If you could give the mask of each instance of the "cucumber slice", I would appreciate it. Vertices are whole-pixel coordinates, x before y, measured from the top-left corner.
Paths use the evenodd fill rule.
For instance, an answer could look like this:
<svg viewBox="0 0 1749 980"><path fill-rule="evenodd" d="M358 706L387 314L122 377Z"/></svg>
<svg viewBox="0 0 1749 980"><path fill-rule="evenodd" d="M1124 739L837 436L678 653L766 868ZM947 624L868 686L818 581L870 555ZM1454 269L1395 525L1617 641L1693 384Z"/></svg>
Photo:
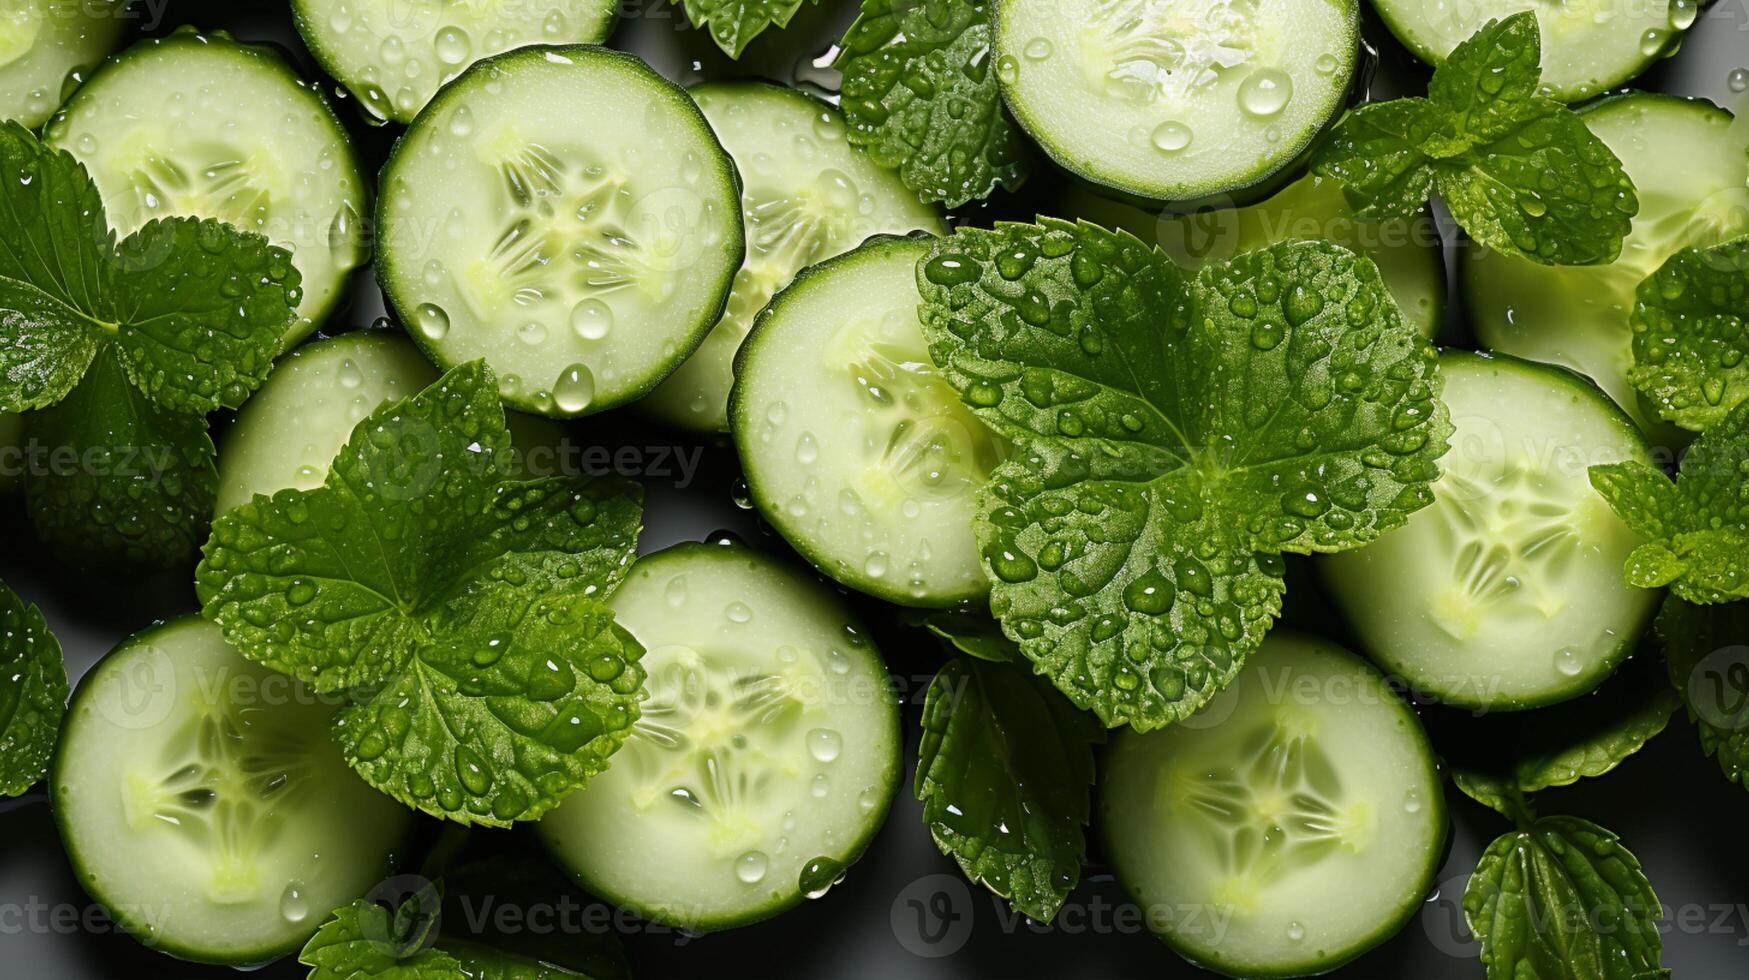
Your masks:
<svg viewBox="0 0 1749 980"><path fill-rule="evenodd" d="M1466 249L1463 284L1475 332L1487 347L1522 357L1563 365L1590 376L1643 427L1663 437L1670 433L1642 403L1626 377L1632 361L1630 317L1638 284L1683 247L1712 245L1749 231L1749 135L1729 114L1707 102L1637 92L1597 103L1581 112L1586 124L1622 161L1637 190L1642 206L1617 262L1601 266L1546 266L1476 247Z"/></svg>
<svg viewBox="0 0 1749 980"><path fill-rule="evenodd" d="M410 397L438 379L438 373L405 336L398 333L366 331L304 344L285 356L260 390L246 403L222 439L218 455L219 488L215 513L224 513L262 494L269 495L286 488L309 490L321 486L334 459L360 421L385 402Z"/></svg>
<svg viewBox="0 0 1749 980"><path fill-rule="evenodd" d="M826 890L860 854L883 822L900 775L898 712L883 661L834 595L812 578L740 546L684 544L641 559L609 600L617 618L645 647L649 694L632 737L601 774L540 821L539 830L558 860L585 888L650 920L699 931L720 930L768 918Z"/></svg>
<svg viewBox="0 0 1749 980"><path fill-rule="evenodd" d="M10 0L0 5L0 119L12 119L31 129L41 126L114 47L126 23L120 12L121 0Z"/></svg>
<svg viewBox="0 0 1749 980"><path fill-rule="evenodd" d="M200 35L184 28L167 37L141 41L113 59L76 93L45 130L48 142L75 155L90 171L118 234L128 235L153 219L181 215L220 219L290 250L302 280L303 295L285 341L287 348L316 328L339 300L348 274L367 260L361 216L366 213L368 192L346 134L317 87L302 80L281 57L266 47L240 44L221 32Z"/></svg>
<svg viewBox="0 0 1749 980"><path fill-rule="evenodd" d="M1350 620L1365 652L1416 690L1455 705L1484 710L1515 710L1563 701L1593 689L1633 650L1657 604L1658 592L1629 587L1623 580L1622 565L1639 541L1589 483L1588 466L1630 459L1653 463L1653 457L1632 422L1585 380L1564 370L1508 357L1449 351L1441 356L1444 396L1456 429L1431 506L1412 515L1405 526L1356 551L1322 558L1319 565L1336 604Z"/></svg>
<svg viewBox="0 0 1749 980"><path fill-rule="evenodd" d="M763 311L739 358L729 417L749 490L762 515L822 572L851 587L899 604L941 607L979 599L989 590L975 538L976 494L1005 453L1006 442L979 422L932 365L917 317L916 267L930 247L926 236L908 238L881 237L805 271Z"/></svg>
<svg viewBox="0 0 1749 980"><path fill-rule="evenodd" d="M617 0L521 0L513 4L459 0L293 0L293 11L298 31L327 72L341 81L377 119L409 123L437 91L477 60L534 43L597 43L605 40L613 29L617 14Z"/></svg>
<svg viewBox="0 0 1749 980"><path fill-rule="evenodd" d="M1424 0L1372 0L1376 9L1395 37L1424 61L1437 66L1486 23L1528 10L1535 11L1542 41L1542 91L1564 102L1579 102L1627 82L1679 47L1684 34L1696 20L1701 0L1647 0L1633 4L1606 0L1550 3L1543 0L1471 0L1449 3Z"/></svg>
<svg viewBox="0 0 1749 980"><path fill-rule="evenodd" d="M246 661L224 642L218 626L192 615L144 631L125 641L83 679L72 697L51 775L52 799L64 846L84 888L140 942L184 959L228 965L260 964L300 947L336 907L356 900L382 879L409 827L409 811L371 789L347 767L328 730L338 702L325 700L288 678Z"/></svg>
<svg viewBox="0 0 1749 980"><path fill-rule="evenodd" d="M727 428L726 408L733 377L733 361L757 314L802 268L848 250L873 234L944 230L939 212L916 199L893 172L879 168L846 141L846 125L837 109L790 88L759 82L701 84L690 90L739 169L743 182L741 205L747 236L746 261L736 275L725 314L697 351L642 403L653 414L671 424L706 432Z"/></svg>
<svg viewBox="0 0 1749 980"><path fill-rule="evenodd" d="M1061 199L1059 212L1130 232L1146 243L1157 244L1181 267L1195 269L1286 240L1327 240L1373 259L1406 320L1431 340L1445 319L1446 277L1441 239L1430 210L1424 210L1413 219L1368 223L1356 222L1338 181L1307 174L1260 203L1242 207L1201 209L1187 214L1160 214L1104 198L1082 187L1070 185Z"/></svg>
<svg viewBox="0 0 1749 980"><path fill-rule="evenodd" d="M1058 165L1075 175L1128 196L1150 200L1188 200L1229 193L1256 185L1288 167L1344 105L1358 58L1358 1L1346 0L997 0L996 71L1007 105L1021 125Z"/></svg>
<svg viewBox="0 0 1749 980"><path fill-rule="evenodd" d="M1184 723L1147 734L1120 731L1108 752L1099 812L1114 870L1159 937L1195 964L1235 977L1299 977L1331 971L1391 937L1418 911L1433 882L1446 841L1447 825L1440 775L1420 720L1367 663L1327 642L1277 629L1220 697Z"/></svg>
<svg viewBox="0 0 1749 980"><path fill-rule="evenodd" d="M574 416L619 406L645 394L692 352L721 313L744 248L735 168L691 98L633 55L582 45L525 48L479 62L442 90L401 139L383 173L379 275L385 291L418 343L443 367L485 358L497 373L507 404L550 416Z"/></svg>

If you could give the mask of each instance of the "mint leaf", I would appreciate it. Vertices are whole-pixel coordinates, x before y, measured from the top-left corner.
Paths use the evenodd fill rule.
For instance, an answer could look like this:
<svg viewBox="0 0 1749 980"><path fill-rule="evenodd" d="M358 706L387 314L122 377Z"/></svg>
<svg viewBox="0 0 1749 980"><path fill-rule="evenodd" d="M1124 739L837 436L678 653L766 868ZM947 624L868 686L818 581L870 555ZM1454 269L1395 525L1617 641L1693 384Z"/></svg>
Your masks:
<svg viewBox="0 0 1749 980"><path fill-rule="evenodd" d="M36 605L27 606L9 587L0 582L0 796L19 796L46 776L68 697L68 683L61 649Z"/></svg>
<svg viewBox="0 0 1749 980"><path fill-rule="evenodd" d="M365 980L370 977L385 980L469 980L458 961L448 953L431 947L434 918L417 911L423 906L436 907L436 893L427 890L391 910L366 898L336 910L304 947L298 959L301 964L312 967L308 980Z"/></svg>
<svg viewBox="0 0 1749 980"><path fill-rule="evenodd" d="M1739 602L1711 605L1698 605L1667 595L1656 620L1655 631L1664 650L1670 682L1697 728L1704 752L1715 757L1727 778L1749 789L1749 603Z"/></svg>
<svg viewBox="0 0 1749 980"><path fill-rule="evenodd" d="M1564 105L1538 93L1542 42L1534 13L1526 11L1485 25L1433 72L1427 100L1406 99L1360 106L1339 122L1313 161L1313 171L1342 181L1359 216L1369 220L1412 216L1426 201L1426 192L1436 189L1469 237L1492 249L1552 265L1590 265L1614 262L1639 207L1637 195L1618 158Z"/></svg>
<svg viewBox="0 0 1749 980"><path fill-rule="evenodd" d="M1639 980L1670 975L1660 964L1662 946L1657 924L1662 909L1639 864L1611 832L1573 816L1544 817L1525 829L1501 836L1488 846L1466 888L1463 903L1468 924L1481 945L1481 957L1490 980Z"/></svg>
<svg viewBox="0 0 1749 980"><path fill-rule="evenodd" d="M732 58L739 58L746 46L769 26L786 27L804 0L673 0L682 4L689 20L696 27L707 27L712 38L720 48Z"/></svg>
<svg viewBox="0 0 1749 980"><path fill-rule="evenodd" d="M64 562L108 570L120 565L148 568L172 568L193 557L207 532L217 492L216 454L203 416L171 413L154 403L129 382L116 350L105 348L75 389L57 405L24 416L27 439L48 451L27 470L24 483L29 511L39 536Z"/></svg>
<svg viewBox="0 0 1749 980"><path fill-rule="evenodd" d="M597 597L620 579L633 554L642 513L638 487L626 480L512 479L515 464L495 381L482 361L458 367L412 398L382 406L357 427L319 488L257 498L217 519L195 582L206 613L245 656L324 691L359 689L359 702L341 713L335 730L350 762L371 785L419 810L461 822L499 825L539 816L602 767L635 721L642 649L614 623Z"/></svg>
<svg viewBox="0 0 1749 980"><path fill-rule="evenodd" d="M1695 603L1719 603L1749 596L1749 480L1749 402L1739 404L1697 439L1685 455L1674 483L1648 464L1632 461L1590 467L1590 481L1631 530L1646 540L1629 555L1624 572L1628 584L1643 588L1670 587L1676 595Z"/></svg>
<svg viewBox="0 0 1749 980"><path fill-rule="evenodd" d="M1453 781L1459 790L1472 799L1494 810L1521 827L1533 822L1535 817L1522 791L1511 776L1491 771L1458 768L1452 770Z"/></svg>
<svg viewBox="0 0 1749 980"><path fill-rule="evenodd" d="M1749 242L1748 238L1704 249L1687 248L1670 257L1659 270L1640 284L1632 317L1634 366L1627 374L1631 383L1650 400L1665 420L1694 431L1705 431L1749 395L1749 364L1743 363L1749 352Z"/></svg>
<svg viewBox="0 0 1749 980"><path fill-rule="evenodd" d="M0 412L42 408L67 397L103 346L116 345L130 380L163 409L200 413L238 405L265 379L300 295L299 277L285 251L221 223L184 218L155 221L117 245L95 188L82 165L67 153L47 147L15 122L0 123Z"/></svg>
<svg viewBox="0 0 1749 980"><path fill-rule="evenodd" d="M992 69L993 29L989 0L862 0L860 15L845 34L837 64L843 74L840 105L849 123L849 142L864 149L878 165L898 170L902 181L926 203L940 201L953 208L990 195L998 185L1013 190L1023 183L1031 166L1023 138L1005 115L996 72Z"/></svg>
<svg viewBox="0 0 1749 980"><path fill-rule="evenodd" d="M993 586L991 608L1026 656L1080 707L1093 709L1108 724L1153 729L1193 713L1232 678L1278 615L1283 591L1281 552L1341 551L1371 541L1432 500L1429 485L1451 429L1438 390L1435 354L1403 320L1373 264L1329 243L1288 241L1188 275L1126 233L1044 218L1040 225L1004 224L993 230L962 229L936 245L919 269L922 322L934 362L980 418L1016 443L1020 450L993 473L976 528Z"/></svg>
<svg viewBox="0 0 1749 980"><path fill-rule="evenodd" d="M955 858L970 878L981 882L1035 921L1050 922L1080 877L1094 771L1092 746L1105 740L1101 726L1024 667L963 657L950 661L934 678L925 696L922 737L914 793L924 805L924 818L940 851Z"/></svg>
<svg viewBox="0 0 1749 980"><path fill-rule="evenodd" d="M903 614L907 623L924 629L962 653L985 661L1003 663L1022 659L1017 646L1003 633L999 624L987 615L964 610L908 610Z"/></svg>

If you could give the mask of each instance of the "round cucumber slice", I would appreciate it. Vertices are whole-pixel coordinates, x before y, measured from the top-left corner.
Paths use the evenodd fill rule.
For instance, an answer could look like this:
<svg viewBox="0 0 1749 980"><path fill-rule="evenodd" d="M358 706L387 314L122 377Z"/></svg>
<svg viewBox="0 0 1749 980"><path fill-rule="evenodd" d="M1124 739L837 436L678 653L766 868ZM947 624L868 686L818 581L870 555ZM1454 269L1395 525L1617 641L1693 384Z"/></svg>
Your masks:
<svg viewBox="0 0 1749 980"><path fill-rule="evenodd" d="M1486 346L1510 354L1569 367L1593 379L1644 428L1665 440L1672 435L1643 404L1626 377L1633 363L1630 318L1638 285L1681 248L1715 244L1749 232L1749 131L1711 103L1656 94L1634 93L1595 103L1581 112L1586 124L1619 157L1637 189L1641 207L1616 263L1598 266L1548 266L1474 247L1464 250L1463 286L1475 333Z"/></svg>
<svg viewBox="0 0 1749 980"><path fill-rule="evenodd" d="M347 767L328 730L337 702L327 703L289 678L248 662L226 644L217 626L192 615L142 632L121 644L80 682L69 706L51 776L53 802L62 840L81 883L121 926L145 944L187 960L230 965L260 964L296 949L315 932L333 908L356 900L382 879L409 827L409 811L371 789Z"/></svg>
<svg viewBox="0 0 1749 980"><path fill-rule="evenodd" d="M976 600L989 590L973 530L977 493L1006 452L1006 441L981 424L932 365L917 317L916 267L930 247L928 238L881 238L806 270L764 310L738 359L730 422L751 496L767 520L821 571L844 584L895 603L938 607Z"/></svg>
<svg viewBox="0 0 1749 980"><path fill-rule="evenodd" d="M739 546L686 544L640 559L610 600L617 619L645 646L649 693L633 735L601 774L540 821L539 830L558 860L587 889L650 920L699 931L721 930L768 918L826 890L860 854L883 822L900 776L898 711L882 659L831 592L808 576Z"/></svg>
<svg viewBox="0 0 1749 980"><path fill-rule="evenodd" d="M1189 200L1234 192L1260 183L1292 164L1345 103L1359 53L1357 0L1194 0L1185 3L1156 0L997 0L996 69L1006 103L1019 123L1060 167L1084 179L1133 197L1151 200Z"/></svg>
<svg viewBox="0 0 1749 980"><path fill-rule="evenodd" d="M281 57L265 47L240 44L221 32L200 35L184 28L167 37L141 41L113 59L76 93L45 130L48 142L73 154L87 167L102 196L110 223L124 236L160 217L187 216L219 219L288 249L302 278L303 295L284 344L288 348L321 324L339 299L348 274L367 260L361 216L367 212L368 191L345 133L317 86L303 81Z"/></svg>
<svg viewBox="0 0 1749 980"><path fill-rule="evenodd" d="M1564 370L1512 358L1448 351L1441 356L1442 391L1456 430L1434 489L1435 503L1411 516L1406 525L1355 551L1321 558L1319 566L1338 607L1350 620L1365 652L1416 690L1455 705L1484 710L1517 710L1570 699L1594 688L1633 650L1657 604L1658 592L1626 586L1621 568L1639 541L1589 483L1588 466L1632 459L1652 463L1654 458L1631 421L1585 380Z"/></svg>
<svg viewBox="0 0 1749 980"><path fill-rule="evenodd" d="M484 357L496 372L507 404L548 416L575 416L611 408L643 396L692 352L721 314L744 249L736 170L690 96L633 55L579 45L525 48L481 61L440 92L398 144L383 173L379 275L385 291L417 342L443 367Z"/></svg>
<svg viewBox="0 0 1749 980"><path fill-rule="evenodd" d="M365 109L379 119L407 123L429 102L435 93L477 60L530 44L599 43L613 31L617 15L617 0L520 0L515 4L486 3L475 0L292 0L297 29L324 68L347 87Z"/></svg>
<svg viewBox="0 0 1749 980"><path fill-rule="evenodd" d="M1395 37L1424 61L1434 65L1442 63L1456 47L1488 23L1528 10L1535 11L1542 41L1542 91L1566 103L1581 101L1627 82L1679 47L1684 32L1695 22L1702 0L1649 0L1637 3L1621 3L1608 0L1550 3L1539 0L1471 0L1447 3L1424 0L1374 0L1374 6Z"/></svg>
<svg viewBox="0 0 1749 980"><path fill-rule="evenodd" d="M257 494L270 495L286 487L307 490L322 486L331 463L358 424L384 402L410 397L438 379L438 373L403 334L365 331L303 344L282 359L261 389L250 398L224 436L218 452L219 487L215 513L223 513L251 500Z"/></svg>
<svg viewBox="0 0 1749 980"><path fill-rule="evenodd" d="M1433 884L1448 832L1440 775L1417 716L1370 666L1348 652L1321 640L1277 629L1221 695L1186 722L1144 735L1127 729L1116 735L1107 756L1099 812L1115 872L1157 935L1188 960L1233 977L1300 977L1331 971L1391 937L1417 912Z"/></svg>
<svg viewBox="0 0 1749 980"><path fill-rule="evenodd" d="M0 6L0 119L13 119L31 130L41 126L114 47L126 23L120 14L121 0L12 0Z"/></svg>
<svg viewBox="0 0 1749 980"><path fill-rule="evenodd" d="M746 260L735 277L725 314L693 355L643 402L646 409L670 424L703 431L724 430L735 356L760 309L804 267L849 250L874 234L944 230L940 213L919 201L892 171L881 169L846 141L846 123L833 107L793 89L761 82L701 84L690 90L737 165L743 181L741 204L747 239Z"/></svg>
<svg viewBox="0 0 1749 980"><path fill-rule="evenodd" d="M1236 208L1211 208L1183 214L1153 212L1100 196L1082 187L1070 185L1061 199L1060 212L1130 232L1146 243L1159 245L1180 267L1195 269L1285 240L1326 240L1373 259L1403 314L1428 340L1435 336L1444 320L1446 289L1443 243L1429 209L1410 220L1394 219L1377 223L1356 222L1338 181L1307 174L1260 203Z"/></svg>

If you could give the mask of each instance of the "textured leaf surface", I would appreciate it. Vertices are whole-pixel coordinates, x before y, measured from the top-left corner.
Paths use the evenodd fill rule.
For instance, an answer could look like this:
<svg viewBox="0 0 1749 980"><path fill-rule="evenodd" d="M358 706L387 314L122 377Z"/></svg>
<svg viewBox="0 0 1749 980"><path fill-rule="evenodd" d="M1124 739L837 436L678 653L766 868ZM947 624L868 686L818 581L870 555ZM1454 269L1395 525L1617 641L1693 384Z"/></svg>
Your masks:
<svg viewBox="0 0 1749 980"><path fill-rule="evenodd" d="M953 856L967 873L1036 921L1050 922L1080 877L1094 771L1092 746L1105 738L1097 720L1077 709L1023 666L963 657L951 661L937 674L926 694L915 795L924 805L924 819L942 853Z"/></svg>
<svg viewBox="0 0 1749 980"><path fill-rule="evenodd" d="M68 683L61 649L36 605L27 606L10 588L0 582L0 796L18 796L46 776L68 697Z"/></svg>
<svg viewBox="0 0 1749 980"><path fill-rule="evenodd" d="M405 914L403 910L415 901L393 911L366 899L336 910L309 941L299 956L299 963L312 967L309 980L467 980L457 960L446 952L428 946L432 922Z"/></svg>
<svg viewBox="0 0 1749 980"><path fill-rule="evenodd" d="M1413 216L1435 187L1469 237L1497 251L1519 255L1543 264L1578 265L1613 263L1639 209L1638 195L1617 158L1567 106L1536 93L1540 78L1541 40L1534 13L1524 12L1485 25L1434 71L1427 100L1407 99L1363 105L1341 120L1313 163L1314 171L1342 180L1359 216L1371 220Z"/></svg>
<svg viewBox="0 0 1749 980"><path fill-rule="evenodd" d="M800 8L804 0L674 0L683 4L688 18L695 27L707 28L712 38L722 50L732 58L738 58L752 40L769 27L784 28Z"/></svg>
<svg viewBox="0 0 1749 980"><path fill-rule="evenodd" d="M1670 595L1661 607L1655 629L1664 650L1670 681L1696 726L1704 751L1715 757L1727 778L1749 789L1749 603L1741 602L1700 606Z"/></svg>
<svg viewBox="0 0 1749 980"><path fill-rule="evenodd" d="M1658 900L1638 863L1611 832L1576 817L1543 817L1528 828L1499 837L1486 849L1467 887L1463 903L1469 926L1481 945L1481 956L1490 980L1633 980L1669 976L1661 966L1661 939L1656 926L1661 912Z"/></svg>
<svg viewBox="0 0 1749 980"><path fill-rule="evenodd" d="M1674 483L1659 470L1639 461L1591 466L1590 481L1627 525L1646 541L1628 556L1624 572L1627 583L1644 588L1670 587L1677 595L1694 603L1718 603L1749 596L1749 478L1749 402L1740 403L1693 444L1683 458Z"/></svg>
<svg viewBox="0 0 1749 980"><path fill-rule="evenodd" d="M943 202L951 208L988 196L998 185L1013 190L1023 182L1031 166L1025 143L1004 111L994 64L990 0L863 0L859 17L845 35L837 65L843 72L840 104L850 126L850 142L864 149L877 164L898 170L904 183L925 202Z"/></svg>
<svg viewBox="0 0 1749 980"><path fill-rule="evenodd" d="M1127 234L1045 218L1043 224L960 231L938 244L920 268L924 326L934 362L981 418L1017 443L1021 450L996 470L983 497L978 534L992 582L992 609L1027 657L1079 706L1094 709L1107 724L1155 728L1192 713L1233 676L1281 610L1281 552L1340 551L1375 539L1425 503L1451 428L1438 398L1435 354L1401 319L1373 264L1329 243L1285 242L1189 276Z"/></svg>
<svg viewBox="0 0 1749 980"><path fill-rule="evenodd" d="M36 532L60 559L75 565L114 571L118 567L171 568L195 556L211 520L217 489L215 451L203 416L171 413L151 401L129 382L115 352L105 349L72 392L57 405L25 416L26 439L46 452L32 461L24 480L28 506Z"/></svg>
<svg viewBox="0 0 1749 980"><path fill-rule="evenodd" d="M1648 398L1665 420L1693 431L1705 431L1749 395L1749 270L1749 238L1705 249L1689 248L1677 253L1639 286L1632 321L1635 366L1628 372L1631 383Z"/></svg>

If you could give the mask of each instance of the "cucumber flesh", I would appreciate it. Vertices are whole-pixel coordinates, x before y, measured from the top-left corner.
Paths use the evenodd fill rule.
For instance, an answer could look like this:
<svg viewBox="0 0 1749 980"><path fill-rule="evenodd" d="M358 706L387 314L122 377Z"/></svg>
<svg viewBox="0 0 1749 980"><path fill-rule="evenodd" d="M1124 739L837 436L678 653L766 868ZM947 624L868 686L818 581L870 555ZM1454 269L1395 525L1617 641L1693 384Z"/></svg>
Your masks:
<svg viewBox="0 0 1749 980"><path fill-rule="evenodd" d="M479 62L443 90L410 127L385 168L378 226L383 230L378 274L386 292L416 341L443 367L485 358L497 373L506 403L526 411L566 418L618 406L644 395L691 353L719 317L744 250L737 178L733 165L690 97L632 55L581 45L524 48Z"/></svg>
<svg viewBox="0 0 1749 980"><path fill-rule="evenodd" d="M31 130L41 126L114 47L126 24L118 10L122 0L12 0L0 6L0 119L15 120Z"/></svg>
<svg viewBox="0 0 1749 980"><path fill-rule="evenodd" d="M1374 5L1395 37L1424 61L1436 65L1442 63L1456 47L1488 23L1528 10L1536 13L1542 44L1542 91L1567 103L1582 101L1627 82L1679 47L1684 34L1695 21L1702 0L1660 0L1638 3L1621 3L1610 0L1550 3L1539 0L1466 0L1462 2L1429 2L1425 0L1374 0Z"/></svg>
<svg viewBox="0 0 1749 980"><path fill-rule="evenodd" d="M879 238L803 272L762 314L739 359L730 421L751 495L766 519L821 571L848 586L903 605L946 606L981 598L988 589L972 527L977 515L976 494L1005 453L1006 442L979 422L932 365L917 317L916 266L929 249L929 238Z"/></svg>
<svg viewBox="0 0 1749 980"><path fill-rule="evenodd" d="M1680 249L1727 241L1749 230L1749 131L1709 102L1636 92L1596 103L1582 111L1582 118L1622 161L1642 204L1616 263L1598 266L1547 266L1477 247L1468 249L1463 269L1464 289L1476 335L1487 347L1526 358L1563 365L1589 376L1643 427L1664 442L1676 437L1640 399L1626 377L1633 363L1630 318L1638 285Z"/></svg>
<svg viewBox="0 0 1749 980"><path fill-rule="evenodd" d="M1377 223L1356 222L1338 181L1307 174L1260 203L1236 208L1208 208L1185 214L1159 214L1099 196L1082 187L1070 187L1063 196L1059 212L1081 217L1106 227L1127 230L1148 244L1157 244L1180 266L1192 270L1285 240L1323 240L1342 245L1375 261L1403 316L1425 337L1432 340L1443 323L1446 297L1446 275L1441 238L1429 209L1410 220L1395 219Z"/></svg>
<svg viewBox="0 0 1749 980"><path fill-rule="evenodd" d="M649 694L633 736L597 777L540 821L539 830L561 865L591 891L653 921L706 932L766 919L826 890L861 853L883 821L900 775L898 714L881 658L830 591L809 577L739 546L690 544L641 558L609 601L617 618L645 647Z"/></svg>
<svg viewBox="0 0 1749 980"><path fill-rule="evenodd" d="M939 212L917 200L894 173L880 168L846 142L846 125L837 109L794 90L764 82L702 84L690 90L740 170L743 182L741 203L747 238L746 261L736 275L723 318L684 364L642 403L651 413L671 424L702 431L724 430L735 356L760 309L804 267L845 252L874 234L944 230Z"/></svg>
<svg viewBox="0 0 1749 980"><path fill-rule="evenodd" d="M51 776L52 798L64 845L85 889L139 941L184 959L228 965L257 965L300 947L334 909L357 899L383 878L409 826L409 811L371 789L347 767L328 730L337 702L328 702L287 678L246 661L225 643L217 626L192 615L142 632L123 643L82 680L70 704Z"/></svg>
<svg viewBox="0 0 1749 980"><path fill-rule="evenodd" d="M1199 199L1252 187L1290 166L1345 103L1358 56L1358 2L1344 0L997 0L996 71L1007 105L1020 124L1061 168L1126 196L1156 201Z"/></svg>
<svg viewBox="0 0 1749 980"><path fill-rule="evenodd" d="M438 379L438 373L403 334L367 331L304 344L285 356L261 389L250 398L224 436L218 452L219 486L216 513L223 513L251 500L257 494L269 495L286 488L309 490L322 485L332 461L361 421L384 402L410 397Z"/></svg>
<svg viewBox="0 0 1749 980"><path fill-rule="evenodd" d="M1441 356L1442 390L1456 429L1430 506L1412 515L1407 524L1359 550L1319 559L1328 589L1372 658L1419 693L1477 710L1515 710L1570 699L1594 688L1633 650L1657 604L1658 592L1626 586L1621 569L1638 540L1589 483L1588 466L1627 460L1654 462L1643 438L1625 415L1583 379L1564 370L1507 357L1448 352Z"/></svg>
<svg viewBox="0 0 1749 980"><path fill-rule="evenodd" d="M1336 968L1389 938L1418 911L1433 882L1447 834L1442 788L1432 750L1415 714L1371 667L1348 652L1320 640L1277 629L1219 698L1184 723L1147 734L1120 731L1108 752L1099 810L1114 870L1161 938L1192 962L1236 978L1313 976Z"/></svg>
<svg viewBox="0 0 1749 980"><path fill-rule="evenodd" d="M164 38L141 41L109 62L67 104L46 129L47 141L77 157L89 169L102 197L109 220L121 236L168 215L217 218L288 249L301 276L303 294L284 344L288 347L315 329L339 299L348 274L367 259L362 227L368 192L344 131L317 87L302 80L278 55L263 47L239 44L223 33L197 34L184 28Z"/></svg>
<svg viewBox="0 0 1749 980"><path fill-rule="evenodd" d="M615 0L521 0L514 4L443 0L293 0L298 31L329 73L340 79L367 110L378 119L409 123L444 83L449 83L476 60L534 43L599 43L612 32L617 12Z"/></svg>

